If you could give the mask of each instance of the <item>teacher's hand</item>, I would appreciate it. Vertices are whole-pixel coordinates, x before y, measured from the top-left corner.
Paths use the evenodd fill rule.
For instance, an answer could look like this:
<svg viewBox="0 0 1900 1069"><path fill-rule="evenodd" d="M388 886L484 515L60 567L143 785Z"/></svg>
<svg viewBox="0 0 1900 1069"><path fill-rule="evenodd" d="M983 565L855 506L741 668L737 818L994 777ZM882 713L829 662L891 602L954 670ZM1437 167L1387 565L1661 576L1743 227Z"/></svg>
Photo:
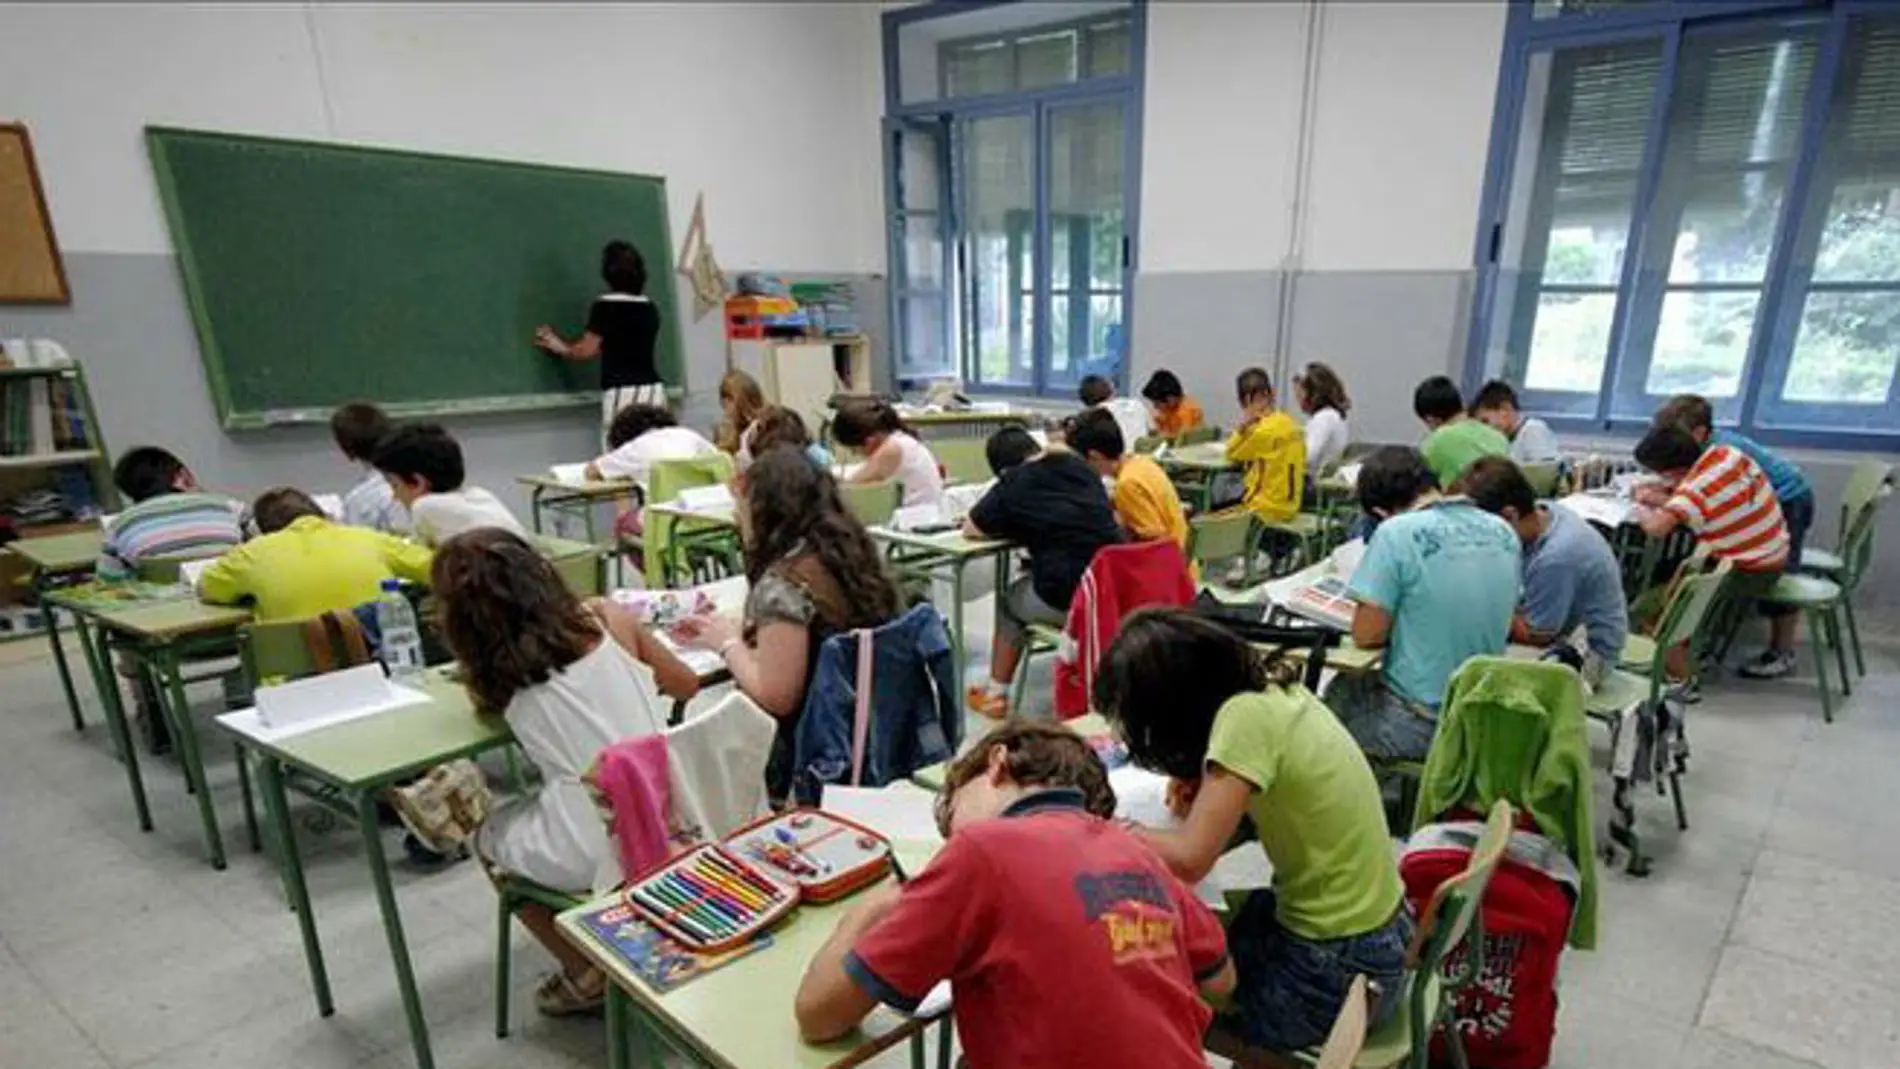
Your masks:
<svg viewBox="0 0 1900 1069"><path fill-rule="evenodd" d="M543 325L534 330L533 341L535 346L555 355L561 355L566 348L565 344L551 326Z"/></svg>

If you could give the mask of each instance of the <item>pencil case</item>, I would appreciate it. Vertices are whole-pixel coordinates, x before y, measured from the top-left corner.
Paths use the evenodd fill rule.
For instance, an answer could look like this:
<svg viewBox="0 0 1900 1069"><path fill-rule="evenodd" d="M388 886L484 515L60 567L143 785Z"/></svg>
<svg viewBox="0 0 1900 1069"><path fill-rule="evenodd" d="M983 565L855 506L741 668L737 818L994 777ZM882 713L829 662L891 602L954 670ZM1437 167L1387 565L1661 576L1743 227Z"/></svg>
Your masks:
<svg viewBox="0 0 1900 1069"><path fill-rule="evenodd" d="M623 892L626 901L649 922L688 948L698 951L717 952L742 944L775 923L799 903L802 892L799 885L749 862L721 844L703 844L669 861L629 884Z"/></svg>
<svg viewBox="0 0 1900 1069"><path fill-rule="evenodd" d="M819 904L837 900L881 879L894 868L890 841L871 829L821 810L807 808L773 815L738 830L723 841L729 852L770 873L774 878L796 884L804 900Z"/></svg>

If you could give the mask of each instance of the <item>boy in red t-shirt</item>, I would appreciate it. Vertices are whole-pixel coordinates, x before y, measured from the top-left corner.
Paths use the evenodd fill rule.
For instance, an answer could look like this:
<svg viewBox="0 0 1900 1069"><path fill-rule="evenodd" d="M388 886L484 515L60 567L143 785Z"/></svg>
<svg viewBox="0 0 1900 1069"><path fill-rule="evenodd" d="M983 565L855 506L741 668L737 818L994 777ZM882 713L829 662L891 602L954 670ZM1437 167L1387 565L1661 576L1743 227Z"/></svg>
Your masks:
<svg viewBox="0 0 1900 1069"><path fill-rule="evenodd" d="M1139 839L1109 819L1115 804L1103 765L1084 740L1063 728L1011 721L993 731L952 764L938 808L949 842L926 870L906 885L881 884L847 915L808 967L795 1004L801 1031L812 1042L834 1039L855 1027L881 1001L907 1013L941 979L953 983L957 1030L972 1065L981 1066L1088 1066L1092 1069L1205 1069L1201 1040L1212 1014L1203 999L1229 993L1236 978L1217 919Z"/></svg>

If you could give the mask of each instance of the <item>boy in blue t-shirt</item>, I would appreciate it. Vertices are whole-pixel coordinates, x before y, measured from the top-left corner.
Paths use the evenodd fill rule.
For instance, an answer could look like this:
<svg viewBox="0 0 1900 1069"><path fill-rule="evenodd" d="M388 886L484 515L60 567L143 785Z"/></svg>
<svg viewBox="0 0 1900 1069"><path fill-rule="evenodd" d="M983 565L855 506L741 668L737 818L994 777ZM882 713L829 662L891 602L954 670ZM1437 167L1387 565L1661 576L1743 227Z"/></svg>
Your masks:
<svg viewBox="0 0 1900 1069"><path fill-rule="evenodd" d="M1594 686L1606 670L1617 663L1628 634L1628 613L1621 587L1621 571L1608 541L1578 515L1563 507L1539 507L1530 484L1516 464L1504 458L1488 457L1472 463L1455 488L1480 508L1505 520L1517 533L1524 546L1522 602L1511 626L1511 641L1544 648L1569 639L1580 627L1585 634L1584 676Z"/></svg>
<svg viewBox="0 0 1900 1069"><path fill-rule="evenodd" d="M1386 649L1382 672L1342 673L1327 690L1326 700L1368 755L1390 759L1422 759L1430 748L1446 683L1468 657L1504 653L1519 599L1520 539L1509 525L1463 498L1442 496L1423 457L1410 447L1386 446L1364 460L1357 483L1361 507L1381 521L1348 587L1358 603L1352 626L1353 641L1363 649Z"/></svg>
<svg viewBox="0 0 1900 1069"><path fill-rule="evenodd" d="M1804 542L1815 516L1813 487L1800 468L1772 449L1734 431L1713 428L1713 408L1706 398L1691 393L1674 396L1656 411L1653 423L1658 426L1673 424L1683 427L1700 445L1725 445L1743 452L1768 477L1787 528L1790 544L1784 571L1791 573L1799 570ZM1798 615L1794 605L1762 603L1762 614L1769 618L1773 634L1768 648L1739 667L1741 676L1756 679L1774 679L1788 675L1795 667L1794 641Z"/></svg>

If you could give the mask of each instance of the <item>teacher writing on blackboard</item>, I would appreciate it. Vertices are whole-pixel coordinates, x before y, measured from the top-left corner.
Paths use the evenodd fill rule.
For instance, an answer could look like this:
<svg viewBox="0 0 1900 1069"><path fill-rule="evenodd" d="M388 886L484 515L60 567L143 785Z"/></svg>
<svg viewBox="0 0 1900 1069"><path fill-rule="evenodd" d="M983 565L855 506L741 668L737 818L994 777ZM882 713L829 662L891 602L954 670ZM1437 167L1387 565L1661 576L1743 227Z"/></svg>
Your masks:
<svg viewBox="0 0 1900 1069"><path fill-rule="evenodd" d="M535 330L534 345L555 356L576 361L601 360L602 433L622 407L636 403L664 407L666 403L664 384L655 367L655 348L660 325L660 312L645 293L648 271L639 250L628 241L616 240L606 244L601 253L601 274L608 290L592 302L583 335L571 343L565 340L546 324Z"/></svg>

